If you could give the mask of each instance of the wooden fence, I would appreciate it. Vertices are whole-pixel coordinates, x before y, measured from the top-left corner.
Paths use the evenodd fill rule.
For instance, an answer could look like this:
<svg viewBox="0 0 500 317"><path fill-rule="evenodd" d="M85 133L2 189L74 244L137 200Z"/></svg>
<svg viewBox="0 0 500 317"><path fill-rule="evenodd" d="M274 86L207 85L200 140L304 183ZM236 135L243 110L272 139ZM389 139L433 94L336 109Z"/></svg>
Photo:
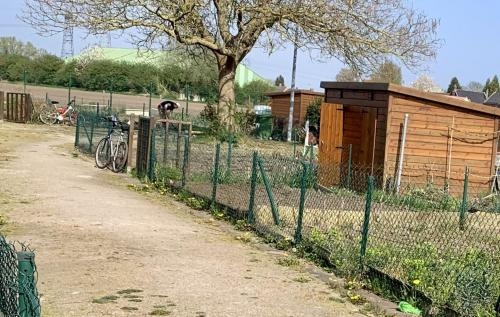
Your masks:
<svg viewBox="0 0 500 317"><path fill-rule="evenodd" d="M32 100L30 94L20 93L6 93L6 120L11 122L24 123L28 122L31 118L33 110L33 105Z"/></svg>
<svg viewBox="0 0 500 317"><path fill-rule="evenodd" d="M2 91L0 91L0 121L3 121L4 115L4 92Z"/></svg>

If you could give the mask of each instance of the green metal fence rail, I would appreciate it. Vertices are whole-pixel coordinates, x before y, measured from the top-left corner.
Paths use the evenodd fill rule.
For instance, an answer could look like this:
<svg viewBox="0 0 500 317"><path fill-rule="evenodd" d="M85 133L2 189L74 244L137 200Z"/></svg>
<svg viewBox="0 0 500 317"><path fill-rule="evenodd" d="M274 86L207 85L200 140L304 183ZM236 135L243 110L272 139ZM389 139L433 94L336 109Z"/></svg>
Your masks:
<svg viewBox="0 0 500 317"><path fill-rule="evenodd" d="M40 302L36 285L36 269L34 257L34 253L21 243L21 251L17 251L13 244L7 242L4 237L0 234L0 313L7 317L39 317L41 314Z"/></svg>
<svg viewBox="0 0 500 317"><path fill-rule="evenodd" d="M492 181L474 175L474 169L466 168L465 172L450 176L456 181L461 181L461 188L440 188L430 180L425 184L401 183L399 195L394 192L382 169L376 166L356 164L348 150L341 164L318 165L314 157L304 156L300 159L288 153L261 152L239 147L231 137L228 142L220 143L196 137L181 142L181 148L167 145L176 143L177 139L167 139L161 134L155 138L156 168L156 180L204 198L213 206L223 206L235 212L239 219L245 220L258 232L277 241L287 241L298 244L307 252L313 252L331 266L336 273L346 277L366 277L373 291L383 294L394 300L412 301L427 315L438 312L447 313L454 311L463 316L493 316L500 292L500 195L483 193L484 183ZM182 164L176 164L177 157L183 158Z"/></svg>

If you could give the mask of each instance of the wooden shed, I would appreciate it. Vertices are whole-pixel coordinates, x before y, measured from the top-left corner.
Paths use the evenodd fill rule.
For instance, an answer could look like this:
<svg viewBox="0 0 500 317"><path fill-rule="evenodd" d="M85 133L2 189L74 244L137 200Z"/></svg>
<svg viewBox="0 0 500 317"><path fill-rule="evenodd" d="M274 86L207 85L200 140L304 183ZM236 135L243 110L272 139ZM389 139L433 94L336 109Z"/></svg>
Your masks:
<svg viewBox="0 0 500 317"><path fill-rule="evenodd" d="M310 104L317 99L323 99L325 95L321 92L317 92L309 90L295 90L294 99L294 126L300 126L304 124L307 110ZM288 126L288 121L290 105L291 90L288 90L283 92L272 92L265 95L270 96L270 107L274 118L283 120L283 125Z"/></svg>
<svg viewBox="0 0 500 317"><path fill-rule="evenodd" d="M482 104L474 103L443 94L429 93L401 86L385 83L322 82L321 87L325 89L325 97L321 109L320 140L319 151L320 179L325 186L335 185L342 181L342 165L348 158L347 152L349 148L352 166L374 171L379 180L379 186L394 184L422 186L431 183L437 186L449 186L450 191L458 193L462 190L465 166L470 168L470 188L476 191L488 191L491 187L491 183L496 172L496 163L500 109ZM339 170L333 172L330 166L340 166Z"/></svg>

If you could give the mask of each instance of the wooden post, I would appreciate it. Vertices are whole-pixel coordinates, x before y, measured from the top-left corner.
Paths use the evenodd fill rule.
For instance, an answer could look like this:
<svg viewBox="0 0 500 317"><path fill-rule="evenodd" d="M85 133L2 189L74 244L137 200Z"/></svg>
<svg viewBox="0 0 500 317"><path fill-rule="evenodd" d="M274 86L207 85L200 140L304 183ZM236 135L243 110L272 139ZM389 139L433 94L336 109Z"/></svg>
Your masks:
<svg viewBox="0 0 500 317"><path fill-rule="evenodd" d="M372 154L371 171L371 176L373 176L374 170L374 166L376 147L376 143L377 125L377 119L375 119L374 122L373 142Z"/></svg>
<svg viewBox="0 0 500 317"><path fill-rule="evenodd" d="M166 165L167 165L167 160L168 150L167 146L168 140L168 129L169 125L168 120L163 124L164 130L164 134L163 153L163 164Z"/></svg>
<svg viewBox="0 0 500 317"><path fill-rule="evenodd" d="M15 102L13 103L14 113L14 122L18 122L19 120L19 94L15 94Z"/></svg>
<svg viewBox="0 0 500 317"><path fill-rule="evenodd" d="M4 92L2 91L0 91L0 122L4 121L3 120L4 114Z"/></svg>
<svg viewBox="0 0 500 317"><path fill-rule="evenodd" d="M187 172L189 175L190 167L191 154L190 152L191 146L192 128L192 124L193 123L189 122L189 127L188 136L189 140L188 145L189 143L189 148L186 150L189 152L188 155L189 161L188 159L187 166Z"/></svg>
<svg viewBox="0 0 500 317"><path fill-rule="evenodd" d="M135 116L136 115L132 114L129 119L130 124L128 138L128 148L127 167L127 172L130 172L132 168L132 162L133 154L132 156L133 150L134 143L133 145L134 139Z"/></svg>
<svg viewBox="0 0 500 317"><path fill-rule="evenodd" d="M447 157L447 162L445 190L448 191L449 189L449 184L451 176L451 162L452 156L453 136L454 128L455 116L453 116L452 120L452 124L450 128L449 129L449 139Z"/></svg>
<svg viewBox="0 0 500 317"><path fill-rule="evenodd" d="M177 144L176 162L176 167L179 168L180 161L181 157L180 153L181 149L181 141L182 127L182 123L180 122L178 122L178 127Z"/></svg>
<svg viewBox="0 0 500 317"><path fill-rule="evenodd" d="M32 99L30 94L26 94L26 103L27 107L26 114L26 121L31 121L33 113L33 104Z"/></svg>

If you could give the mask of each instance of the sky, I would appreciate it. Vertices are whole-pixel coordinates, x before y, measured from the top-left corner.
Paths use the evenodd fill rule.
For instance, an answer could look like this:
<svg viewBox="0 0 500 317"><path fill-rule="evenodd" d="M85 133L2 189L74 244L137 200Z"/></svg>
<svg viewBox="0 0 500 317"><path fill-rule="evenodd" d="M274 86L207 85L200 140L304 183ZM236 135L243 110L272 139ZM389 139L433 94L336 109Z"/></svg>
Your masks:
<svg viewBox="0 0 500 317"><path fill-rule="evenodd" d="M408 0L409 5L430 17L440 20L437 37L444 41L434 60L427 61L421 68L410 70L402 68L404 85L409 85L424 71L442 88L446 90L452 78L457 77L462 87L473 81L484 84L488 78L500 73L500 44L496 33L500 28L500 1L496 0L471 1L467 0ZM1 0L0 11L0 36L14 36L20 41L33 43L37 47L42 48L55 55L60 56L62 45L62 34L46 37L39 36L34 29L20 21L18 16L22 15L23 0ZM279 74L284 77L286 86L291 87L293 47L291 46L269 55L261 49L255 48L243 62L259 75L274 81ZM313 89L321 92L320 81L334 81L336 75L344 65L335 59L319 62L310 58L309 53L298 51L296 78L296 87L302 89ZM93 44L106 44L106 38L85 37L83 31L75 30L74 41L75 54ZM112 37L111 47L133 47L125 37L119 38Z"/></svg>

